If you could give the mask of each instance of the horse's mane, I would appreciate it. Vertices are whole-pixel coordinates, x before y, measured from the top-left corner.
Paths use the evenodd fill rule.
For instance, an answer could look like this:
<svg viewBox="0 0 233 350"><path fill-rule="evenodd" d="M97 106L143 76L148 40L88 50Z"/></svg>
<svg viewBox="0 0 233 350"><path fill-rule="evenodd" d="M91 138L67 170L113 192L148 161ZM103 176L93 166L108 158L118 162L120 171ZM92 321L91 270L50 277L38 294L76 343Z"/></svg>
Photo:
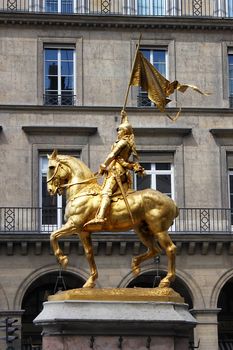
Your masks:
<svg viewBox="0 0 233 350"><path fill-rule="evenodd" d="M66 155L57 155L58 160L62 163L70 167L74 173L78 174L79 178L84 179L86 179L94 177L94 175L92 171L86 166L84 162L83 162L79 159L75 157Z"/></svg>

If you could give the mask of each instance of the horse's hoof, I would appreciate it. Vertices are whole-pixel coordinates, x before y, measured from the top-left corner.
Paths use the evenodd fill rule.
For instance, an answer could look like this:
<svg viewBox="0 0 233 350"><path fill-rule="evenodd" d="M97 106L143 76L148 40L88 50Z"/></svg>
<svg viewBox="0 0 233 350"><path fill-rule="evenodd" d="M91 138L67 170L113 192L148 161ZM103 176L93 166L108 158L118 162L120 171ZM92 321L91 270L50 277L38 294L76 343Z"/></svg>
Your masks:
<svg viewBox="0 0 233 350"><path fill-rule="evenodd" d="M62 267L64 270L67 266L68 262L68 257L67 256L63 256L58 258L59 263Z"/></svg>

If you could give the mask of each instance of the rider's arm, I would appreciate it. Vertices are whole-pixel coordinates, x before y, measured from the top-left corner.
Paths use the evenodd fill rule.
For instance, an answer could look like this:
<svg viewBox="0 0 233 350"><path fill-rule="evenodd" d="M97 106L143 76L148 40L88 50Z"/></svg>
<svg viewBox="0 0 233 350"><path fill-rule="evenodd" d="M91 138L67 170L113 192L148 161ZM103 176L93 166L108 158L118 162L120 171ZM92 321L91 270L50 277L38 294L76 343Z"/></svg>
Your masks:
<svg viewBox="0 0 233 350"><path fill-rule="evenodd" d="M126 147L127 143L128 142L122 139L117 142L112 151L107 157L104 162L100 166L100 170L102 171L107 170L108 165L118 156L119 156L122 150Z"/></svg>

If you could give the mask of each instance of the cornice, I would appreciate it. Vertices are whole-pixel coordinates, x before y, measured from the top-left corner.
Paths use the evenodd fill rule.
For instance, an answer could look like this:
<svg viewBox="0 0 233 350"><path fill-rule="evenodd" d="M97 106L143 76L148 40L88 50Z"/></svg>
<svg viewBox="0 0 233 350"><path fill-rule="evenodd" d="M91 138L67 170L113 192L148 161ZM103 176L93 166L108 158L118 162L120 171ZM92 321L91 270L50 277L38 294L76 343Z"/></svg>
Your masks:
<svg viewBox="0 0 233 350"><path fill-rule="evenodd" d="M180 136L184 136L188 135L192 132L192 128L188 128L170 127L165 128L159 127L145 127L137 128L139 127L135 127L133 128L135 136L145 136L154 135L152 136L168 135L173 136L171 135Z"/></svg>
<svg viewBox="0 0 233 350"><path fill-rule="evenodd" d="M106 28L113 29L117 28L130 29L157 29L180 30L228 30L233 31L233 19L229 18L224 18L193 16L164 16L158 17L154 16L145 16L107 15L80 15L76 14L68 15L25 12L4 12L0 12L0 24L17 25L38 25L78 27L95 28Z"/></svg>
<svg viewBox="0 0 233 350"><path fill-rule="evenodd" d="M217 256L226 255L233 255L233 236L229 233L210 233L206 234L202 233L190 234L185 234L171 233L170 236L172 240L176 245L177 249L177 255L193 255L197 254L200 256L212 254ZM92 235L93 248L95 255L99 255L103 254L108 255L118 255L139 254L144 251L145 248L133 233L129 232L121 233L100 233ZM49 234L31 233L23 233L7 234L0 234L1 248L5 250L7 255L30 255L28 254L42 255L46 248L49 253L50 249L50 245ZM72 237L73 238L61 239L61 245L66 254L70 254L74 246L79 255L83 255L84 252L82 244L78 238Z"/></svg>
<svg viewBox="0 0 233 350"><path fill-rule="evenodd" d="M55 113L59 114L66 113L76 113L95 112L99 113L110 112L119 114L123 106L54 106L32 105L0 105L0 114L6 112L29 113L33 112L38 113ZM186 117L196 115L203 115L207 116L207 115L219 117L225 115L233 116L233 109L226 108L204 107L205 108L197 107L183 107L180 115ZM127 112L134 114L163 115L157 108L151 107L152 108L144 107L127 107ZM169 108L166 110L170 113L177 113L178 109L176 108Z"/></svg>
<svg viewBox="0 0 233 350"><path fill-rule="evenodd" d="M232 137L233 135L233 129L231 128L228 129L224 128L214 128L216 129L211 129L209 130L212 135L218 137Z"/></svg>
<svg viewBox="0 0 233 350"><path fill-rule="evenodd" d="M97 127L75 126L77 127L59 126L22 126L23 131L28 134L32 135L37 134L44 134L42 133L49 134L58 134L60 133L64 135L65 134L74 134L90 136L96 133L97 131Z"/></svg>

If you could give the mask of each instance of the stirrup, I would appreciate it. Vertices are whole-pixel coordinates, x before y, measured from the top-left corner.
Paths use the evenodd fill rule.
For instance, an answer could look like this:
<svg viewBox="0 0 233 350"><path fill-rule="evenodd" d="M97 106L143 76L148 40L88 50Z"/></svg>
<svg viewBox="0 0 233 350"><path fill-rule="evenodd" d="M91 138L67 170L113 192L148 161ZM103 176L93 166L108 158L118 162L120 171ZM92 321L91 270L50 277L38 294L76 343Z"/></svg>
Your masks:
<svg viewBox="0 0 233 350"><path fill-rule="evenodd" d="M92 219L91 220L84 224L84 227L100 226L104 224L105 223L107 219L106 218L102 218L96 217Z"/></svg>

